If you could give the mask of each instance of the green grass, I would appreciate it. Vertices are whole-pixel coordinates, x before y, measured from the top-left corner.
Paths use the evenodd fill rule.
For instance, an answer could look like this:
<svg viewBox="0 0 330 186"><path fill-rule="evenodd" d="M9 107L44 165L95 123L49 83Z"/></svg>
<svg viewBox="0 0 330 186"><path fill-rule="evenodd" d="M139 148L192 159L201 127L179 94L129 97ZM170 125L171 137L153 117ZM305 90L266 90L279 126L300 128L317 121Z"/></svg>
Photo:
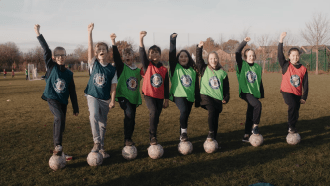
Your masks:
<svg viewBox="0 0 330 186"><path fill-rule="evenodd" d="M203 149L203 144L208 132L207 111L200 108L193 108L189 119L188 130L189 137L194 146L193 153L186 156L180 155L177 150L179 139L179 111L174 103L170 102L170 107L162 112L158 129L158 140L164 149L164 156L156 161L148 157L147 149L148 145L149 114L144 101L141 106L137 108L136 125L133 137L139 152L136 160L128 161L122 157L121 152L124 143L123 122L124 115L117 102L115 108L109 112L107 130L105 142L106 150L112 156L99 167L90 167L85 160L93 145L86 99L83 92L89 78L87 73L74 72L80 112L78 117L73 116L71 103L69 103L65 131L63 139L63 147L65 152L73 156L74 160L68 163L64 169L54 172L48 167L48 161L51 155L49 151L53 149L52 134L53 116L50 111L47 103L40 98L45 86L45 81L26 81L24 75L17 73L13 79L9 76L5 79L0 76L0 151L0 185L175 185L247 185L259 182L267 182L277 185L329 185L330 179L329 169L330 165L329 147L330 137L330 120L329 109L330 75L309 75L310 91L307 103L300 108L300 116L297 127L302 138L301 143L295 146L288 145L285 139L286 135L287 107L279 91L281 79L281 74L276 73L264 74L263 79L266 98L261 100L263 107L260 125L260 130L264 138L264 144L257 148L245 143L241 142L244 132L245 113L247 106L245 102L238 97L238 84L234 73L229 73L231 98L220 115L218 140L221 150L213 154L206 154Z"/></svg>

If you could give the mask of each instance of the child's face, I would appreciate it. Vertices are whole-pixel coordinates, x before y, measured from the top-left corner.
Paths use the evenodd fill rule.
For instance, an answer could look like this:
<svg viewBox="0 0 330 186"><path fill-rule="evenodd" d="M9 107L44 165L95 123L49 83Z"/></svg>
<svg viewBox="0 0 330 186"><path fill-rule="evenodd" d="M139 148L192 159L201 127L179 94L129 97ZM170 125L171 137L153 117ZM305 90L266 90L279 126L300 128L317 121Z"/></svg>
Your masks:
<svg viewBox="0 0 330 186"><path fill-rule="evenodd" d="M66 51L64 50L56 50L56 52L54 54L53 58L58 65L63 65L65 64L66 56Z"/></svg>
<svg viewBox="0 0 330 186"><path fill-rule="evenodd" d="M108 54L107 47L103 45L100 45L96 48L95 53L98 59L103 61L104 60L105 60Z"/></svg>
<svg viewBox="0 0 330 186"><path fill-rule="evenodd" d="M209 56L208 62L212 68L216 68L216 66L217 66L219 62L218 59L214 53L211 53Z"/></svg>
<svg viewBox="0 0 330 186"><path fill-rule="evenodd" d="M255 55L254 51L250 50L246 53L246 58L248 59L246 59L248 63L253 63L255 60Z"/></svg>
<svg viewBox="0 0 330 186"><path fill-rule="evenodd" d="M289 56L289 57L291 64L295 65L299 60L300 56L298 51L291 51L290 55Z"/></svg>
<svg viewBox="0 0 330 186"><path fill-rule="evenodd" d="M150 50L149 55L149 59L153 61L154 62L158 63L160 61L160 57L161 57L159 52L156 50Z"/></svg>
<svg viewBox="0 0 330 186"><path fill-rule="evenodd" d="M180 65L185 66L188 64L189 60L188 56L186 52L181 52L179 56L179 61Z"/></svg>
<svg viewBox="0 0 330 186"><path fill-rule="evenodd" d="M124 53L123 56L123 62L127 64L129 66L131 66L133 63L133 55L129 53Z"/></svg>

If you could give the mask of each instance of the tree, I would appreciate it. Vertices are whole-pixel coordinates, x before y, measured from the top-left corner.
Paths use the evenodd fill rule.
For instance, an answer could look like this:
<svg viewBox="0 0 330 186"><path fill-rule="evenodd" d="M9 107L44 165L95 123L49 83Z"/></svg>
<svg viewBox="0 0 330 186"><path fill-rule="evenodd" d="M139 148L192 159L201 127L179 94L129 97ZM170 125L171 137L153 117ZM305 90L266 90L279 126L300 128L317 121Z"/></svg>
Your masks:
<svg viewBox="0 0 330 186"><path fill-rule="evenodd" d="M314 73L318 74L318 50L320 45L324 45L328 43L330 40L330 25L329 21L325 15L321 13L316 14L314 13L313 17L311 22L309 22L305 23L306 27L305 29L300 32L302 36L306 41L307 42L314 47L315 47L316 53L316 72Z"/></svg>
<svg viewBox="0 0 330 186"><path fill-rule="evenodd" d="M8 43L2 44L0 46L0 66L3 68L10 68L15 62L19 62L21 57L21 53L20 53L19 49L15 43L11 42L6 42ZM10 69L6 69L8 70Z"/></svg>
<svg viewBox="0 0 330 186"><path fill-rule="evenodd" d="M263 34L265 35L261 35L257 40L258 45L260 46L258 52L260 57L263 62L263 73L265 73L265 66L267 59L268 58L269 58L271 53L273 52L274 48L271 44L273 43L270 38L268 34Z"/></svg>
<svg viewBox="0 0 330 186"><path fill-rule="evenodd" d="M87 48L86 48L82 45L78 45L76 49L74 51L74 55L79 59L77 60L87 62L87 57L88 59L87 52Z"/></svg>

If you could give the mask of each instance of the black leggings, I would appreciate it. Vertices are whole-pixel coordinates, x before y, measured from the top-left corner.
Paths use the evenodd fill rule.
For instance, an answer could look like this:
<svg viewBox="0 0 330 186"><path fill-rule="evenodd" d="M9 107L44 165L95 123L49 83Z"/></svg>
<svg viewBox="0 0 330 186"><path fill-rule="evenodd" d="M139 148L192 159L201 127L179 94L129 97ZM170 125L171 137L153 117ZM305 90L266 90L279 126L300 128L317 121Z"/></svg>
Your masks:
<svg viewBox="0 0 330 186"><path fill-rule="evenodd" d="M181 133L181 128L186 129L188 126L188 119L192 108L193 102L188 101L185 97L174 97L174 101L180 111L180 135Z"/></svg>
<svg viewBox="0 0 330 186"><path fill-rule="evenodd" d="M150 127L149 129L150 139L153 137L157 137L157 129L159 121L159 118L162 111L163 105L163 100L165 99L160 99L151 97L144 95L145 101L149 111L150 115L149 123Z"/></svg>
<svg viewBox="0 0 330 186"><path fill-rule="evenodd" d="M207 110L208 110L208 119L209 131L213 131L214 133L214 138L215 140L217 136L218 126L219 116L222 111L222 102L217 102L212 98L208 96L207 95L208 103L208 104L200 106L203 108Z"/></svg>
<svg viewBox="0 0 330 186"><path fill-rule="evenodd" d="M246 116L245 129L245 134L251 134L251 132L253 124L259 124L261 115L262 105L260 101L251 94L249 93L241 93L241 98L247 102L248 103L247 108Z"/></svg>
<svg viewBox="0 0 330 186"><path fill-rule="evenodd" d="M298 120L299 116L300 102L301 96L294 95L296 94L282 92L282 95L286 104L288 105L288 127L294 127L295 129L295 126Z"/></svg>
<svg viewBox="0 0 330 186"><path fill-rule="evenodd" d="M127 99L123 97L119 97L118 99L120 106L124 111L125 118L124 119L124 132L125 140L127 139L131 139L134 131L135 125L136 108L136 104L134 104L130 103Z"/></svg>

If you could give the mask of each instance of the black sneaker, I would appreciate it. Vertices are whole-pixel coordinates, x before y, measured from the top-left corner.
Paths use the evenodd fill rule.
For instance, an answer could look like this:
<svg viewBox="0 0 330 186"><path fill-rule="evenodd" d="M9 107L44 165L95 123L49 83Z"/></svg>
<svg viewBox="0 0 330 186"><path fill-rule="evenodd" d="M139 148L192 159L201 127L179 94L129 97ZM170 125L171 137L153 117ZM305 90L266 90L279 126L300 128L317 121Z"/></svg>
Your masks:
<svg viewBox="0 0 330 186"><path fill-rule="evenodd" d="M126 139L125 142L125 146L133 146L135 143L131 140L133 139Z"/></svg>
<svg viewBox="0 0 330 186"><path fill-rule="evenodd" d="M188 141L188 138L187 133L182 133L180 136L180 141Z"/></svg>
<svg viewBox="0 0 330 186"><path fill-rule="evenodd" d="M157 141L156 137L152 137L150 140L150 145L157 145Z"/></svg>
<svg viewBox="0 0 330 186"><path fill-rule="evenodd" d="M208 142L209 141L213 141L214 139L214 132L209 131L209 133L207 137Z"/></svg>
<svg viewBox="0 0 330 186"><path fill-rule="evenodd" d="M252 129L252 134L259 134L259 128L260 127L256 126Z"/></svg>
<svg viewBox="0 0 330 186"><path fill-rule="evenodd" d="M288 133L295 134L293 133L297 133L297 131L295 127L290 127L288 131Z"/></svg>
<svg viewBox="0 0 330 186"><path fill-rule="evenodd" d="M242 140L244 142L245 142L249 143L249 137L251 136L245 136L245 134Z"/></svg>

